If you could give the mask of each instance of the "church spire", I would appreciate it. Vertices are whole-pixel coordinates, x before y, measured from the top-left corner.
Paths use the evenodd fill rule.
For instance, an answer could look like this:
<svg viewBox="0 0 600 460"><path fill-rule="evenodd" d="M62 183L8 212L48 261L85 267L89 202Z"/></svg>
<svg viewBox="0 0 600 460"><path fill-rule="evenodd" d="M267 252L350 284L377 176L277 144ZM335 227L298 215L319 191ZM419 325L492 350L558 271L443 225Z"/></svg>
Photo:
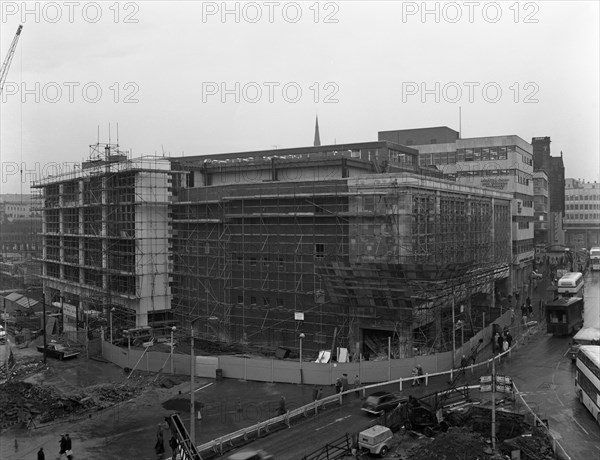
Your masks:
<svg viewBox="0 0 600 460"><path fill-rule="evenodd" d="M318 116L316 116L315 130L314 139L314 146L319 146L321 145L320 141L320 137L318 121Z"/></svg>

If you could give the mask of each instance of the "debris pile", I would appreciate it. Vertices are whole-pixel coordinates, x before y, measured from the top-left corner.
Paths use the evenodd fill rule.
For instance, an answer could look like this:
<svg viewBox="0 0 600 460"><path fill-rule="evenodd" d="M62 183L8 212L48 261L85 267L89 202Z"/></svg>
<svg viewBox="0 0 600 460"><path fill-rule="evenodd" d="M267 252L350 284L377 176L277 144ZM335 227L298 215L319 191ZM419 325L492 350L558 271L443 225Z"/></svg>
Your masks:
<svg viewBox="0 0 600 460"><path fill-rule="evenodd" d="M9 426L19 423L47 423L56 419L89 411L99 410L110 407L119 402L133 398L142 392L143 387L138 385L131 385L127 383L119 384L100 384L87 388L85 393L71 395L67 397L59 393L54 387L34 384L13 380L0 385L0 413L3 413L2 427Z"/></svg>
<svg viewBox="0 0 600 460"><path fill-rule="evenodd" d="M468 430L464 428L451 427L447 432L438 433L430 443L416 446L409 451L407 457L412 460L475 460L488 459L492 458L492 449L481 435Z"/></svg>
<svg viewBox="0 0 600 460"><path fill-rule="evenodd" d="M544 431L538 428L534 428L532 433L506 440L499 446L499 450L510 458L512 452L516 450L520 450L520 460L549 460L555 458L550 440Z"/></svg>

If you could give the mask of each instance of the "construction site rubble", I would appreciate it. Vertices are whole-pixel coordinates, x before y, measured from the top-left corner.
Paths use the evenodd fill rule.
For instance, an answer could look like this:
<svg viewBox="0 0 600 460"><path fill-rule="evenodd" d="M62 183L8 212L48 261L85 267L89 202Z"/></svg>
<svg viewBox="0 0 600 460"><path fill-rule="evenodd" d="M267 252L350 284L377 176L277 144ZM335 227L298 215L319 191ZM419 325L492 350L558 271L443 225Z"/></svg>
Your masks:
<svg viewBox="0 0 600 460"><path fill-rule="evenodd" d="M63 395L52 386L39 385L15 380L11 380L0 385L0 413L3 413L2 427L14 425L16 423L28 423L40 424L47 423L59 418L102 409L132 398L141 393L142 387L125 383L116 385L112 384L101 384L88 388L80 393L67 396Z"/></svg>

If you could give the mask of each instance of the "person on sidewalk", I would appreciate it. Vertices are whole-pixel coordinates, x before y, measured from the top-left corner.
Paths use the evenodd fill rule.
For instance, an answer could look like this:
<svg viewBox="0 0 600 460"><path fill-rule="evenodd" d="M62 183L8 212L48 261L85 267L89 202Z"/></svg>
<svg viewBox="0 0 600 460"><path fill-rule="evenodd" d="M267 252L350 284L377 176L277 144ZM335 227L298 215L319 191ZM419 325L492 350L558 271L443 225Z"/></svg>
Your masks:
<svg viewBox="0 0 600 460"><path fill-rule="evenodd" d="M41 447L38 452L37 455L37 460L45 460L45 454L43 448L44 447Z"/></svg>
<svg viewBox="0 0 600 460"><path fill-rule="evenodd" d="M67 456L66 455L66 442L65 435L63 434L59 435L61 436L59 442L59 453L57 459L62 459L63 455Z"/></svg>
<svg viewBox="0 0 600 460"><path fill-rule="evenodd" d="M413 366L412 373L413 381L411 386L414 387L415 385L420 386L420 384L418 376L418 370L416 366L414 368Z"/></svg>
<svg viewBox="0 0 600 460"><path fill-rule="evenodd" d="M356 399L359 399L360 397L360 392L358 389L361 385L360 379L358 375L356 375L354 381L354 388L356 389L355 393Z"/></svg>

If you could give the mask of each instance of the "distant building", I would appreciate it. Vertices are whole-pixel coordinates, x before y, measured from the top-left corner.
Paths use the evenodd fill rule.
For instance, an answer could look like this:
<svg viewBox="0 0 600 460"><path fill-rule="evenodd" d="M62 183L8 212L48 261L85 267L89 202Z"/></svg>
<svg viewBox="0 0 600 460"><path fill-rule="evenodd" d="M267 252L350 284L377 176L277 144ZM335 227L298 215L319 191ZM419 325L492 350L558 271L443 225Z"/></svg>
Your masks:
<svg viewBox="0 0 600 460"><path fill-rule="evenodd" d="M541 246L546 247L549 243L548 233L549 231L549 196L548 177L545 171L539 170L534 172L534 244L536 247Z"/></svg>
<svg viewBox="0 0 600 460"><path fill-rule="evenodd" d="M566 210L564 223L566 235L566 245L574 249L586 248L589 249L595 246L600 246L600 184L596 182L589 182L568 178L566 181L566 193L565 198L566 206Z"/></svg>
<svg viewBox="0 0 600 460"><path fill-rule="evenodd" d="M562 151L560 157L551 157L550 143L551 143L550 137L533 137L532 142L534 161L534 170L545 170L548 176L550 205L549 212L559 212L564 213L565 209L565 170L562 155Z"/></svg>
<svg viewBox="0 0 600 460"><path fill-rule="evenodd" d="M419 164L423 167L433 167L439 169L446 176L462 184L507 192L513 195L511 214L512 218L512 247L511 290L518 292L528 288L530 275L534 258L533 157L532 146L518 136L497 136L474 138L459 138L459 133L447 127L425 128L379 132L379 140L386 139L405 145L409 144L419 151Z"/></svg>

